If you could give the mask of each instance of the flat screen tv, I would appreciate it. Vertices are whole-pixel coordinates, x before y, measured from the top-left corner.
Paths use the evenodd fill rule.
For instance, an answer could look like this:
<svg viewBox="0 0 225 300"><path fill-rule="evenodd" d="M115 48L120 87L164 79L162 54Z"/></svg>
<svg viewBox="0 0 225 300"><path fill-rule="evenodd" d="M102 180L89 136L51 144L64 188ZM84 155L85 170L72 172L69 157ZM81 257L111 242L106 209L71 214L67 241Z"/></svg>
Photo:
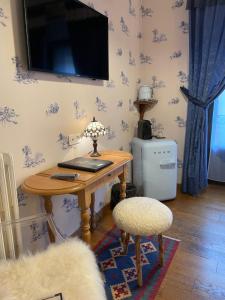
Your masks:
<svg viewBox="0 0 225 300"><path fill-rule="evenodd" d="M108 80L108 18L104 15L91 8L79 1L75 0L24 0L25 21L28 61L28 70L37 71L73 76L86 77L94 79Z"/></svg>

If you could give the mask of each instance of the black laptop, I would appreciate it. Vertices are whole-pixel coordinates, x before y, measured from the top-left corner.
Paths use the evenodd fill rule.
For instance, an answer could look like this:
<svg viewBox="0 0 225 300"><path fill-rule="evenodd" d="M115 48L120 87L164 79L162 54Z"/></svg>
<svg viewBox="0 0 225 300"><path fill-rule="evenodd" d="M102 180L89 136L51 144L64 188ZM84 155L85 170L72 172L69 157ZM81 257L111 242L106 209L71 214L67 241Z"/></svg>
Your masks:
<svg viewBox="0 0 225 300"><path fill-rule="evenodd" d="M58 167L73 169L81 170L86 171L92 172L96 172L112 164L113 164L113 162L108 160L93 159L81 157L77 157L77 158L67 161L66 162L58 163Z"/></svg>

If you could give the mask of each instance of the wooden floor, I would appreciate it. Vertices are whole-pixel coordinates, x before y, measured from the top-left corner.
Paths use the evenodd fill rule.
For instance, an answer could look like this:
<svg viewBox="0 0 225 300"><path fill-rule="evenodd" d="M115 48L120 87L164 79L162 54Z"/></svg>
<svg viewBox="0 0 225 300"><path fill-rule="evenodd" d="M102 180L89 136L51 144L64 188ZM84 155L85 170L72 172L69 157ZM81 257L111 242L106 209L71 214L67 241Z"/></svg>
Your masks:
<svg viewBox="0 0 225 300"><path fill-rule="evenodd" d="M216 185L210 184L209 189L197 197L192 197L178 192L176 200L163 202L172 209L174 216L174 220L172 228L165 234L181 240L181 243L158 293L156 300L197 300L201 299L220 300L225 299L225 186ZM113 223L110 210L107 210L92 236L92 244L93 246L104 236L105 232L111 228Z"/></svg>

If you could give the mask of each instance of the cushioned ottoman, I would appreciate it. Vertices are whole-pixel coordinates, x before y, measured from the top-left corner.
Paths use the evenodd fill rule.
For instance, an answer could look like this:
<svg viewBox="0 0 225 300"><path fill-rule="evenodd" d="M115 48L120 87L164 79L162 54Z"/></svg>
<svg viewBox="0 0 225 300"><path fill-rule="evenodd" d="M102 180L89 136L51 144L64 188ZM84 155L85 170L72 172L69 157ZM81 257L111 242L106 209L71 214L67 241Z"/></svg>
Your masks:
<svg viewBox="0 0 225 300"><path fill-rule="evenodd" d="M0 300L40 300L54 295L58 293L63 293L63 300L101 300L106 299L105 295L104 286L96 262L94 254L85 243L78 239L71 240L59 245L52 245L45 251L32 256L26 256L14 261L5 261L0 263Z"/></svg>
<svg viewBox="0 0 225 300"><path fill-rule="evenodd" d="M160 265L163 265L163 246L162 233L167 230L168 230L172 223L173 217L171 210L167 206L163 204L159 201L155 199L144 197L135 197L122 200L113 210L113 216L116 224L120 229L126 233L126 240L122 239L124 243L124 253L128 252L127 251L128 244L131 234L136 236L136 254L137 268L138 282L139 286L142 286L142 275L140 263L140 240L141 236L158 235L160 254Z"/></svg>

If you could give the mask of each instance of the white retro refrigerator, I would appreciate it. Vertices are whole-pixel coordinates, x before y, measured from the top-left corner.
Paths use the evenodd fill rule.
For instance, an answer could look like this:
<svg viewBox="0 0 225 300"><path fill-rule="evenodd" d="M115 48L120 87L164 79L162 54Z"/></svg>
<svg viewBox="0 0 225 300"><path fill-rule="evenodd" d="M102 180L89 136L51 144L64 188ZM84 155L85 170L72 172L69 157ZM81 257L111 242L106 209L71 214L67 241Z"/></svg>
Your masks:
<svg viewBox="0 0 225 300"><path fill-rule="evenodd" d="M132 141L133 167L133 182L137 189L137 194L140 196L144 196L157 199L161 201L166 200L173 199L176 197L177 179L177 146L176 142L172 140L162 139L158 139L154 138L150 140L143 140L135 137Z"/></svg>

